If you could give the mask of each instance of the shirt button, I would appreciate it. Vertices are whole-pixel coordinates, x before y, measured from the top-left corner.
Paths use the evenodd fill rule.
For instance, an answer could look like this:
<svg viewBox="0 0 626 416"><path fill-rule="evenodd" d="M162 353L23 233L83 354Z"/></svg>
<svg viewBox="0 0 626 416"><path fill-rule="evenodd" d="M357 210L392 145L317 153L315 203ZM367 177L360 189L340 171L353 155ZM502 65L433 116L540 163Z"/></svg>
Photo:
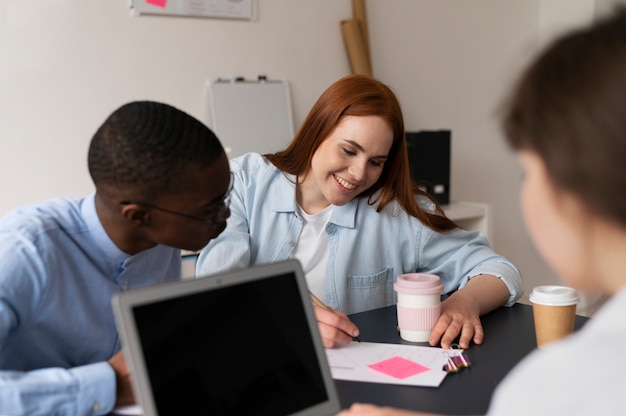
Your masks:
<svg viewBox="0 0 626 416"><path fill-rule="evenodd" d="M99 411L101 407L99 403L95 403L92 407L92 411L95 412Z"/></svg>
<svg viewBox="0 0 626 416"><path fill-rule="evenodd" d="M295 246L296 242L293 240L292 240L289 242L290 246L293 246L291 247Z"/></svg>

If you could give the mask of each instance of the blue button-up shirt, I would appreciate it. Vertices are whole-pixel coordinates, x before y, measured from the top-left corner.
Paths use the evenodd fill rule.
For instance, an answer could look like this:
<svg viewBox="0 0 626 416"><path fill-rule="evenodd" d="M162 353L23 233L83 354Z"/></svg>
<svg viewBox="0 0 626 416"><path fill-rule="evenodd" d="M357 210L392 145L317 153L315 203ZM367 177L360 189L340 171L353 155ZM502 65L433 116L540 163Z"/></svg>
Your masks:
<svg viewBox="0 0 626 416"><path fill-rule="evenodd" d="M417 219L407 214L395 201L389 204L379 214L366 198L356 198L342 206L335 206L326 228L329 240L329 251L323 300L330 306L346 313L354 313L395 304L398 300L392 284L399 275L412 272L434 273L441 277L445 292L451 292L465 286L469 279L480 274L488 274L500 277L511 293L507 305L513 304L522 294L522 280L519 271L506 259L493 251L482 233L459 230L440 234L425 226ZM196 275L200 276L232 268L289 259L304 225L296 212L295 178L280 171L262 156L251 153L231 160L234 183L230 207L231 213L226 230L203 250L198 259Z"/></svg>
<svg viewBox="0 0 626 416"><path fill-rule="evenodd" d="M158 246L131 256L121 251L109 238L98 219L93 195L83 199L56 199L13 211L0 220L0 415L99 415L111 412L116 397L114 372L106 361L119 351L120 343L112 314L111 299L119 291L164 281L179 279L181 267L180 250Z"/></svg>

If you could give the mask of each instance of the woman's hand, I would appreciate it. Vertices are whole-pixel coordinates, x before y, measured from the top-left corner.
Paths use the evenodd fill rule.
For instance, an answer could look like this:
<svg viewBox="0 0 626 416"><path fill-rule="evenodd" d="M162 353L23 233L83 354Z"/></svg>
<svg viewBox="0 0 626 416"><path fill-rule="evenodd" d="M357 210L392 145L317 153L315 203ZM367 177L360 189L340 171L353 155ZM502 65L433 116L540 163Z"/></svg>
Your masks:
<svg viewBox="0 0 626 416"><path fill-rule="evenodd" d="M480 320L480 316L501 306L506 302L510 294L505 284L497 277L490 275L478 275L469 280L465 287L457 291L441 303L441 315L435 325L429 339L429 345L436 346L440 344L442 348L450 348L457 338L460 348L467 349L472 341L476 344L482 344L484 337L484 331Z"/></svg>
<svg viewBox="0 0 626 416"><path fill-rule="evenodd" d="M484 338L484 334L481 322L479 316L479 310L478 306L472 297L463 294L461 290L456 292L444 301L441 306L441 315L437 321L429 337L429 344L433 346L441 345L441 347L447 349L459 338L458 343L461 349L469 348L471 340L476 344L481 344Z"/></svg>
<svg viewBox="0 0 626 416"><path fill-rule="evenodd" d="M314 310L324 347L331 348L340 345L349 344L353 339L359 335L359 330L357 326L349 320L346 314L327 307L321 307L315 304Z"/></svg>

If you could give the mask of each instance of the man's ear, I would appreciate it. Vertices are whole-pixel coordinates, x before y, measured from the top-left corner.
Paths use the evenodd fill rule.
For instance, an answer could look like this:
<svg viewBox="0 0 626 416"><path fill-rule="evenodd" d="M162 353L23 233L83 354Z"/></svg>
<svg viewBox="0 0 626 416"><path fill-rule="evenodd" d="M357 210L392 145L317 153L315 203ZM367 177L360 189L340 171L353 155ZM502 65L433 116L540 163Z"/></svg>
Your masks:
<svg viewBox="0 0 626 416"><path fill-rule="evenodd" d="M150 224L150 212L144 207L138 204L132 204L123 205L121 212L122 216L129 222L136 226L142 226Z"/></svg>

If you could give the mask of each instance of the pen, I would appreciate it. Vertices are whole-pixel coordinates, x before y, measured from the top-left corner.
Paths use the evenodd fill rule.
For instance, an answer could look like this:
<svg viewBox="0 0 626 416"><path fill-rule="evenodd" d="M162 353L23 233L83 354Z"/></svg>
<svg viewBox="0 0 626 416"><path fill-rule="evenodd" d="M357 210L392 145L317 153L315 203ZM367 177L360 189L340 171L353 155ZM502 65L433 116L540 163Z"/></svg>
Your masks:
<svg viewBox="0 0 626 416"><path fill-rule="evenodd" d="M310 296L314 304L323 309L328 310L332 310L332 308L331 308L325 304L314 294L310 291L309 292ZM357 337L352 337L353 341L361 342L359 338Z"/></svg>

